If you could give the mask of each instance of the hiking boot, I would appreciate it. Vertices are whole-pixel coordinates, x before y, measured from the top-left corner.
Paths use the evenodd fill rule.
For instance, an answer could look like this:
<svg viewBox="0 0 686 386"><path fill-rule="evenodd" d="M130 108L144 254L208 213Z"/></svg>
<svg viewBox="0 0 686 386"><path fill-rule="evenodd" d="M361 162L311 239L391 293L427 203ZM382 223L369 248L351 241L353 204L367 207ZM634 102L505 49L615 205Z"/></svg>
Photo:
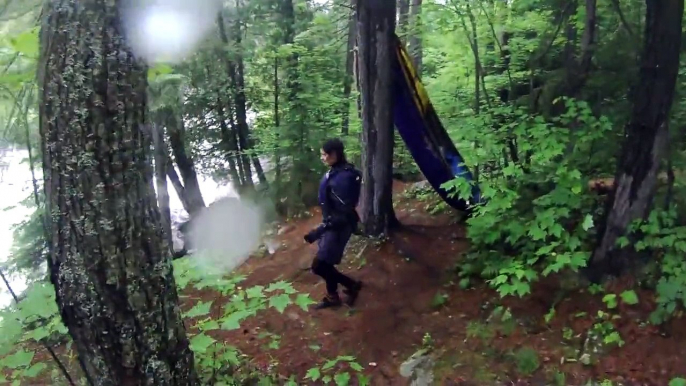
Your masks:
<svg viewBox="0 0 686 386"><path fill-rule="evenodd" d="M337 293L334 295L328 295L324 297L322 301L314 306L314 309L317 310L328 308L333 308L338 307L343 303Z"/></svg>
<svg viewBox="0 0 686 386"><path fill-rule="evenodd" d="M362 281L356 281L352 287L343 291L347 296L347 298L345 302L348 306L352 307L354 304L361 290L363 285Z"/></svg>

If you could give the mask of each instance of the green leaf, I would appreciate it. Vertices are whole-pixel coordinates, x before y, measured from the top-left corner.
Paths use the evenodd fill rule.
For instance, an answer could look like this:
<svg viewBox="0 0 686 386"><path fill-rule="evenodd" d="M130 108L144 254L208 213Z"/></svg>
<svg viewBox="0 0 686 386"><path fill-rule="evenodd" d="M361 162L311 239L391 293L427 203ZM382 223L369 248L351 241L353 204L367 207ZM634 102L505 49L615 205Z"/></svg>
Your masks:
<svg viewBox="0 0 686 386"><path fill-rule="evenodd" d="M608 308L613 309L617 307L617 296L614 294L608 294L603 297L602 301L605 303Z"/></svg>
<svg viewBox="0 0 686 386"><path fill-rule="evenodd" d="M11 45L14 50L20 53L25 56L32 58L37 58L39 53L39 37L38 39L39 28L35 27L29 31L23 33L11 39L10 40Z"/></svg>
<svg viewBox="0 0 686 386"><path fill-rule="evenodd" d="M50 331L45 327L38 327L26 333L25 338L27 339L31 339L38 342L39 341L44 338L48 337L50 335Z"/></svg>
<svg viewBox="0 0 686 386"><path fill-rule="evenodd" d="M291 304L291 299L289 295L287 294L281 294L271 297L269 300L269 306L275 308L279 313L283 313L287 306Z"/></svg>
<svg viewBox="0 0 686 386"><path fill-rule="evenodd" d="M323 372L332 368L338 363L338 359L332 359L334 360L328 360L322 367Z"/></svg>
<svg viewBox="0 0 686 386"><path fill-rule="evenodd" d="M210 331L220 329L220 326L217 320L209 319L198 324L199 328L203 331Z"/></svg>
<svg viewBox="0 0 686 386"><path fill-rule="evenodd" d="M150 68L148 71L148 80L152 82L156 80L159 76L163 75L170 74L173 72L173 68L171 66L164 64L159 64L154 67Z"/></svg>
<svg viewBox="0 0 686 386"><path fill-rule="evenodd" d="M363 368L359 363L355 362L350 362L349 364L352 369L359 372L363 371Z"/></svg>
<svg viewBox="0 0 686 386"><path fill-rule="evenodd" d="M637 294L632 290L629 290L622 292L620 296L623 302L629 305L633 305L638 304L639 300Z"/></svg>
<svg viewBox="0 0 686 386"><path fill-rule="evenodd" d="M309 379L313 381L318 381L321 377L321 371L318 367L314 367L314 368L309 369L306 374L305 379Z"/></svg>
<svg viewBox="0 0 686 386"><path fill-rule="evenodd" d="M209 314L213 301L209 301L207 302L202 302L198 303L187 312L183 315L189 318L193 318L206 315Z"/></svg>
<svg viewBox="0 0 686 386"><path fill-rule="evenodd" d="M207 348L217 341L216 340L202 333L191 338L190 343L190 347L192 351L198 353L202 353L206 352Z"/></svg>
<svg viewBox="0 0 686 386"><path fill-rule="evenodd" d="M335 382L337 386L348 386L351 378L350 374L347 372L341 372L343 373L339 373L334 376L334 382Z"/></svg>
<svg viewBox="0 0 686 386"><path fill-rule="evenodd" d="M27 378L33 378L37 376L44 370L48 367L47 366L46 364L42 362L38 362L23 372L23 376Z"/></svg>
<svg viewBox="0 0 686 386"><path fill-rule="evenodd" d="M587 214L584 219L582 225L582 227L584 231L588 231L589 229L593 228L594 224L593 217L589 214Z"/></svg>
<svg viewBox="0 0 686 386"><path fill-rule="evenodd" d="M246 290L246 294L249 299L258 298L263 298L265 297L264 290L264 286L259 286L259 285L250 288Z"/></svg>
<svg viewBox="0 0 686 386"><path fill-rule="evenodd" d="M235 366L240 364L239 353L236 349L230 349L223 353L222 358L225 362Z"/></svg>
<svg viewBox="0 0 686 386"><path fill-rule="evenodd" d="M684 378L678 377L670 380L668 386L686 386L686 379Z"/></svg>
<svg viewBox="0 0 686 386"><path fill-rule="evenodd" d="M30 352L23 350L25 349L21 349L16 352L7 356L2 360L5 366L10 368L15 369L22 367L28 367L32 361L34 356L34 352Z"/></svg>
<svg viewBox="0 0 686 386"><path fill-rule="evenodd" d="M272 292L280 290L287 294L292 294L296 292L292 285L292 284L282 280L282 281L275 282L270 285L266 290L266 292Z"/></svg>
<svg viewBox="0 0 686 386"><path fill-rule="evenodd" d="M240 328L240 324L243 320L252 315L252 312L245 310L240 310L231 313L221 319L221 328L225 330L234 330Z"/></svg>
<svg viewBox="0 0 686 386"><path fill-rule="evenodd" d="M317 303L313 300L311 298L308 294L298 294L294 302L295 304L305 311L307 311L310 305Z"/></svg>

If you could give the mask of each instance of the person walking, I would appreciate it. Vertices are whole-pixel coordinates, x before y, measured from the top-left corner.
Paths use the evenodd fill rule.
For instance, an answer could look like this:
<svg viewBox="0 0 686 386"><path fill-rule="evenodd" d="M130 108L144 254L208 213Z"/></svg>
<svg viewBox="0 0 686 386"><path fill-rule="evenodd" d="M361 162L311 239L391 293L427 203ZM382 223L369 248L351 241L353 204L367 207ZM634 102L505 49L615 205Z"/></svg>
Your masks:
<svg viewBox="0 0 686 386"><path fill-rule="evenodd" d="M312 272L325 280L327 293L323 300L315 305L315 309L320 309L337 307L343 304L338 292L338 284L342 285L347 296L345 303L349 306L353 306L362 287L362 281L355 280L340 272L336 267L341 262L345 248L352 235L357 229L360 219L356 209L359 200L362 180L360 172L346 160L344 145L340 139L330 139L325 142L321 149L321 161L330 168L321 181L319 189L318 200L322 213L322 223L303 237L310 244L317 242L318 249L311 267Z"/></svg>

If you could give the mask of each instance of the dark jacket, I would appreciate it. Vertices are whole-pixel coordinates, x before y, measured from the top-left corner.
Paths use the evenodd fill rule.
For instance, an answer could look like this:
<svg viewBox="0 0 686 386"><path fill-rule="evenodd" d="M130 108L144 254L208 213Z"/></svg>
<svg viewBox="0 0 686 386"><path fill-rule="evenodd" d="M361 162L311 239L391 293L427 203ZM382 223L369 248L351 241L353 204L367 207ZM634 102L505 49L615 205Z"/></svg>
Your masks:
<svg viewBox="0 0 686 386"><path fill-rule="evenodd" d="M317 228L318 244L317 258L331 264L340 264L344 250L360 219L356 211L360 195L362 181L360 172L355 169L352 164L344 163L332 167L328 173L323 177L320 185L318 197L322 212L322 224Z"/></svg>

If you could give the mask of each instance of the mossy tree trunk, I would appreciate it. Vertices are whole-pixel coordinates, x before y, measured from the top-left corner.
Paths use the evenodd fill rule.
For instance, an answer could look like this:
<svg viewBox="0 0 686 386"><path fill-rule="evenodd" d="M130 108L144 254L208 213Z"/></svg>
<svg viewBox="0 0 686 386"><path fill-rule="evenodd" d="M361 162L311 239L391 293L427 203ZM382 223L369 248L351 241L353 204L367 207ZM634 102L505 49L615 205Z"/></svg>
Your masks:
<svg viewBox="0 0 686 386"><path fill-rule="evenodd" d="M49 251L48 266L62 318L68 329L91 385L197 385L191 352L180 312L168 245L162 228L154 190L150 150L151 138L144 128L146 108L146 67L134 58L123 40L117 1L75 0L53 0L45 3L44 22L41 32L41 79L40 130L42 141Z"/></svg>

